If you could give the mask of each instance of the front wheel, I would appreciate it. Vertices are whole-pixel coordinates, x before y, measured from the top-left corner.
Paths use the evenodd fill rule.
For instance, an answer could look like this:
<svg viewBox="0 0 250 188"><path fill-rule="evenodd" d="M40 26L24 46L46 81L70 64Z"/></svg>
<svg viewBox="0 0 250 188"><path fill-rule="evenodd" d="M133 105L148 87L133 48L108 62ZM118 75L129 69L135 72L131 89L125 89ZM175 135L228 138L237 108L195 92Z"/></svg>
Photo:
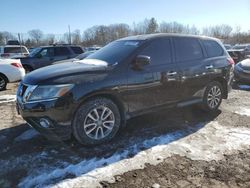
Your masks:
<svg viewBox="0 0 250 188"><path fill-rule="evenodd" d="M88 145L95 145L103 143L112 139L116 134L121 126L121 116L118 108L116 104L112 100L105 98L95 98L85 103L80 107L76 113L73 124L73 133L75 137L81 144Z"/></svg>
<svg viewBox="0 0 250 188"><path fill-rule="evenodd" d="M1 91L5 90L7 85L7 81L5 77L4 76L0 74L0 91Z"/></svg>
<svg viewBox="0 0 250 188"><path fill-rule="evenodd" d="M207 87L204 94L203 101L203 107L206 111L210 111L212 112L217 110L220 105L222 101L222 92L223 94L222 86L219 82L213 81L215 82L211 82Z"/></svg>

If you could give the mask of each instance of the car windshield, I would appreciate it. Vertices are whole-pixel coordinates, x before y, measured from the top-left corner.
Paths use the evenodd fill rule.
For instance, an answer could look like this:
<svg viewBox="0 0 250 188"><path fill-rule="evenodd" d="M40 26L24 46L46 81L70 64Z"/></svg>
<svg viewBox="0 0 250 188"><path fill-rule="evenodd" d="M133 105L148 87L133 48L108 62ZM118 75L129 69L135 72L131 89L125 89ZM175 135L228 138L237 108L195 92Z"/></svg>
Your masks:
<svg viewBox="0 0 250 188"><path fill-rule="evenodd" d="M29 55L30 57L34 57L41 49L42 48L37 48L33 49L31 53Z"/></svg>
<svg viewBox="0 0 250 188"><path fill-rule="evenodd" d="M115 41L109 44L92 54L87 57L86 59L96 59L104 61L110 64L120 63L123 59L129 56L134 50L140 46L142 42L138 40L123 40L119 41Z"/></svg>

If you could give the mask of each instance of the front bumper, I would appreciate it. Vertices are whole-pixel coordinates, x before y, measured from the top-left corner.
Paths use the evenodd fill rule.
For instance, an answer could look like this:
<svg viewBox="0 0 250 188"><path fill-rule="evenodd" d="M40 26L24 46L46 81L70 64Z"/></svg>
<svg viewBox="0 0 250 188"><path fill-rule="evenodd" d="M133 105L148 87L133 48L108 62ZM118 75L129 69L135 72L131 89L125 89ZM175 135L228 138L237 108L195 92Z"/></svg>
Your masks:
<svg viewBox="0 0 250 188"><path fill-rule="evenodd" d="M65 140L70 138L71 136L72 131L71 126L72 118L71 107L67 100L61 99L59 99L44 101L37 102L27 103L22 102L22 98L18 96L17 97L17 104L16 102L17 111L23 118L27 123L43 135L48 138L54 140ZM49 126L44 127L41 123L42 118L43 119L47 120L48 123L49 121Z"/></svg>

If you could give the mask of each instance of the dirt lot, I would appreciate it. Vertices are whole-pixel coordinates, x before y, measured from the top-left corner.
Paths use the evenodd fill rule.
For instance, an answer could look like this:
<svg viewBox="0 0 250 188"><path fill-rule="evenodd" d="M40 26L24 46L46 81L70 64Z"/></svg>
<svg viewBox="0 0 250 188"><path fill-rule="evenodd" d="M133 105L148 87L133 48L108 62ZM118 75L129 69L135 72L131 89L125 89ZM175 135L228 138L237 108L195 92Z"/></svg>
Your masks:
<svg viewBox="0 0 250 188"><path fill-rule="evenodd" d="M0 92L0 167L0 187L43 187L47 185L58 187L94 187L98 186L109 187L250 187L250 86L235 87L228 100L224 100L219 110L213 114L208 114L193 107L166 110L156 114L151 114L132 119L127 124L126 130L121 131L119 135L111 143L94 147L84 147L80 145L73 139L65 142L57 143L49 141L27 126L20 116L16 115L14 97L17 84L10 84L7 91Z"/></svg>

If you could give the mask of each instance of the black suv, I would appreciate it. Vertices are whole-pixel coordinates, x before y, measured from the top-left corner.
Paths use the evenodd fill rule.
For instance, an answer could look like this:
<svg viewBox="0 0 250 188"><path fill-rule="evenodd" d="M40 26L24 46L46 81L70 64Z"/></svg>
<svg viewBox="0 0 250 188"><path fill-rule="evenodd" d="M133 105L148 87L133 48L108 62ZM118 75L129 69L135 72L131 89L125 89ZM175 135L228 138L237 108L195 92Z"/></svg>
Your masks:
<svg viewBox="0 0 250 188"><path fill-rule="evenodd" d="M164 107L183 106L200 103L207 111L216 111L222 100L227 98L231 85L233 74L233 62L223 46L217 39L205 37L170 34L154 34L129 37L115 41L80 61L49 66L32 72L26 76L19 86L17 93L17 109L24 119L33 127L48 137L66 139L73 135L80 143L89 145L102 143L109 140L115 136L118 130L126 125L126 119Z"/></svg>
<svg viewBox="0 0 250 188"><path fill-rule="evenodd" d="M62 60L74 58L75 57L82 53L83 53L83 49L79 46L71 45L53 45L51 46L45 46L36 48L30 53L28 57L26 57L20 58L23 66L26 71L26 72L30 72L36 69L46 66L50 65L54 62Z"/></svg>

